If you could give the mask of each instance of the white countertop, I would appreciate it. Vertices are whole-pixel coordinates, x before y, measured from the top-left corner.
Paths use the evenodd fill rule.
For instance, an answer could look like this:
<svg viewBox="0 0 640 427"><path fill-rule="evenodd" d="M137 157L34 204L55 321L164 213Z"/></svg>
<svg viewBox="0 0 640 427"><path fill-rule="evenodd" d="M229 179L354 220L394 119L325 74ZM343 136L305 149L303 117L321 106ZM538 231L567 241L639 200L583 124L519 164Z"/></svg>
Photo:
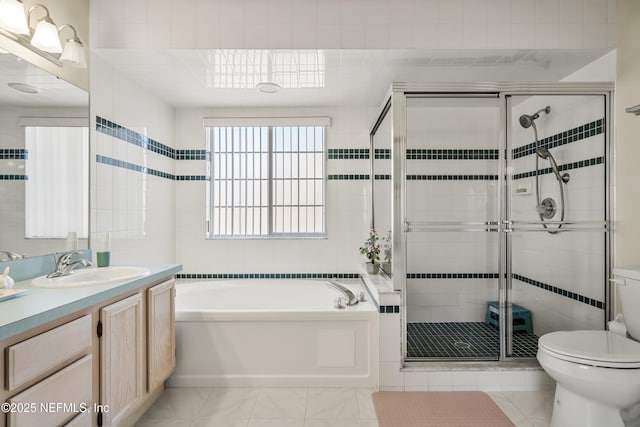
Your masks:
<svg viewBox="0 0 640 427"><path fill-rule="evenodd" d="M87 308L120 295L181 271L182 266L177 264L146 266L151 271L148 275L132 280L104 285L86 287L57 289L34 288L30 286L30 279L15 283L15 289L28 289L25 295L6 300L0 302L0 341L73 313Z"/></svg>

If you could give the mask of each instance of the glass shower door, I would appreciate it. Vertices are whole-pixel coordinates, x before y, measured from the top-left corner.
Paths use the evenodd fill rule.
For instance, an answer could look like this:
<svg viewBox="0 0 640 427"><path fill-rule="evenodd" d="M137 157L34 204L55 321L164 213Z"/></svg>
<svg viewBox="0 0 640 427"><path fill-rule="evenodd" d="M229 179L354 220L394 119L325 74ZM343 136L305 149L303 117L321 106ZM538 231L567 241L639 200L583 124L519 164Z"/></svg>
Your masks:
<svg viewBox="0 0 640 427"><path fill-rule="evenodd" d="M507 211L510 232L507 237L507 251L509 255L507 285L507 300L513 306L512 323L507 329L507 357L536 357L538 337L548 332L579 329L603 329L605 322L605 284L608 276L607 201L607 142L605 129L607 101L605 95L522 95L507 97Z"/></svg>
<svg viewBox="0 0 640 427"><path fill-rule="evenodd" d="M501 134L500 123L500 100L497 94L411 95L406 100L406 257L406 360L446 359L498 360L500 356L499 300L500 235L499 231L500 155Z"/></svg>

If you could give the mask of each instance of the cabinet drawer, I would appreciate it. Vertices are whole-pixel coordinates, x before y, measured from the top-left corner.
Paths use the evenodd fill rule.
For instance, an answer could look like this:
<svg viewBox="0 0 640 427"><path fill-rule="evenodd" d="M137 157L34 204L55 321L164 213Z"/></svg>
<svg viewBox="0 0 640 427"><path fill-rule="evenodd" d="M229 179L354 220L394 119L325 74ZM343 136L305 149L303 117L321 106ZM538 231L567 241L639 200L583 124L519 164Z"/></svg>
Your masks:
<svg viewBox="0 0 640 427"><path fill-rule="evenodd" d="M40 376L59 369L65 364L89 352L91 347L91 316L87 315L12 346L7 349L7 389L11 391Z"/></svg>
<svg viewBox="0 0 640 427"><path fill-rule="evenodd" d="M10 412L7 417L7 427L36 427L60 425L78 415L82 408L92 409L88 406L92 403L92 356L88 355L60 371L13 397L8 401L16 407L28 407L35 410L27 412Z"/></svg>

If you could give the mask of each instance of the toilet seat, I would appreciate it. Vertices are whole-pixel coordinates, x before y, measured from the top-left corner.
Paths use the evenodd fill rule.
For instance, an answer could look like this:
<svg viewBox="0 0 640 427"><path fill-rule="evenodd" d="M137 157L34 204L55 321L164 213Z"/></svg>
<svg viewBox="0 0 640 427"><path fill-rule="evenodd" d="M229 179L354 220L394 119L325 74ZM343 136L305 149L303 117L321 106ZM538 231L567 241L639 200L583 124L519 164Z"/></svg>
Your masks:
<svg viewBox="0 0 640 427"><path fill-rule="evenodd" d="M608 331L559 331L543 335L539 340L538 349L555 358L575 363L607 368L614 368L633 369L640 368L640 343L633 340Z"/></svg>

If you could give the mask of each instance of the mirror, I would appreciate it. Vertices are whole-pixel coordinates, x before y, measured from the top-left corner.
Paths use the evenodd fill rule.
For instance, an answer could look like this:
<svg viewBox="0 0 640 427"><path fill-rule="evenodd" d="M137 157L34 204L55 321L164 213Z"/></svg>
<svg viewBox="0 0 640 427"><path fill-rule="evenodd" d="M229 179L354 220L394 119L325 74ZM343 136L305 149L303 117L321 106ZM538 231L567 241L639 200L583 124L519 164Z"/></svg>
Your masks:
<svg viewBox="0 0 640 427"><path fill-rule="evenodd" d="M0 261L7 260L6 250L29 257L67 250L74 247L81 249L88 249L89 148L88 93L38 68L27 61L8 53L1 53L0 58Z"/></svg>
<svg viewBox="0 0 640 427"><path fill-rule="evenodd" d="M381 239L382 248L380 256L382 268L386 273L391 274L391 245L392 211L393 207L392 196L392 183L391 179L392 167L391 153L392 143L392 120L388 103L372 132L371 142L372 164L371 168L373 176L372 185L372 225Z"/></svg>

